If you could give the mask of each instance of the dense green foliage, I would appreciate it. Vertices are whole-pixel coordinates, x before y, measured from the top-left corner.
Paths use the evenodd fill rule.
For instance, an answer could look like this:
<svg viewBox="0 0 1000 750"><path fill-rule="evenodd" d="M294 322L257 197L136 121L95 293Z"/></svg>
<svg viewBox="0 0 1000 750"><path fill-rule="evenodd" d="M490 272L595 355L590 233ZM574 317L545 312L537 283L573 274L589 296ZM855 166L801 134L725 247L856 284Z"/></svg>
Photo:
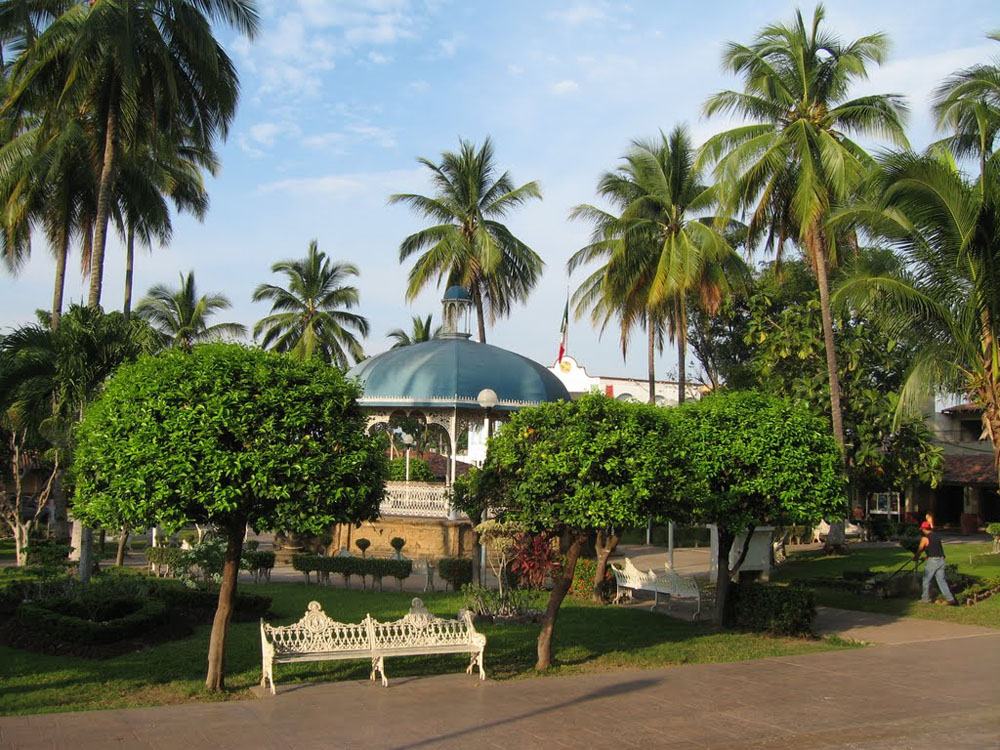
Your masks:
<svg viewBox="0 0 1000 750"><path fill-rule="evenodd" d="M358 391L335 370L317 362L298 363L284 356L219 343L197 348L191 353L171 352L123 368L109 383L103 396L90 408L78 435L76 513L92 522L140 527L157 523L171 529L193 521L226 527L248 523L259 529L288 529L320 535L333 523L375 519L381 498L385 459L374 441L364 434L364 420L355 400Z"/></svg>
<svg viewBox="0 0 1000 750"><path fill-rule="evenodd" d="M439 577L451 585L453 591L460 590L463 586L472 582L472 561L467 558L458 557L454 558L442 558L437 561L437 572Z"/></svg>
<svg viewBox="0 0 1000 750"><path fill-rule="evenodd" d="M367 557L359 558L351 556L328 556L308 554L297 554L292 557L292 565L295 570L304 574L308 583L310 573L316 573L317 582L322 581L328 582L331 574L341 575L349 588L351 576L371 577L374 583L381 589L383 578L396 578L400 586L405 579L411 575L413 567L412 561L402 559Z"/></svg>
<svg viewBox="0 0 1000 750"><path fill-rule="evenodd" d="M783 636L807 636L812 634L812 621L816 613L815 599L811 589L795 586L782 586L771 584L743 583L731 589L729 603L732 613L731 622L735 627L761 633Z"/></svg>
<svg viewBox="0 0 1000 750"><path fill-rule="evenodd" d="M436 479L430 466L427 462L421 459L411 456L409 460L409 480L417 482L432 482ZM388 478L395 481L403 481L407 478L406 457L402 456L389 461Z"/></svg>

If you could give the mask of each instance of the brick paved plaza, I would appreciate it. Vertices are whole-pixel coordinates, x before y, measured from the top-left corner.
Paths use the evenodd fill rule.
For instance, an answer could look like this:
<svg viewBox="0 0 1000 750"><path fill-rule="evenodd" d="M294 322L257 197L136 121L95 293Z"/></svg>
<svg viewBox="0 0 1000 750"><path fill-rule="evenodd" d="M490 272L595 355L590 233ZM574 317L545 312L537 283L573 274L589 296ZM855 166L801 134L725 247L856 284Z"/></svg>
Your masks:
<svg viewBox="0 0 1000 750"><path fill-rule="evenodd" d="M364 681L281 687L277 696L237 702L6 718L0 720L0 749L168 748L174 750L274 748L458 748L674 748L892 748L948 750L1000 748L1000 631L889 617L827 610L821 613L818 628L882 641L871 648L733 663L487 683L457 675L393 680L388 690Z"/></svg>

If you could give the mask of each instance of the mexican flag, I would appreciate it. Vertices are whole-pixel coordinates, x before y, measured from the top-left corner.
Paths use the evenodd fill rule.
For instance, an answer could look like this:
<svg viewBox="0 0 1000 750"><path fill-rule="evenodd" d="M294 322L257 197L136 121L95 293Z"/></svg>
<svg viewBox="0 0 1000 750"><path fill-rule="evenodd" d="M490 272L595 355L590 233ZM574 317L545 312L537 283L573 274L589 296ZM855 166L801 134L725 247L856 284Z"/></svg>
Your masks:
<svg viewBox="0 0 1000 750"><path fill-rule="evenodd" d="M558 364L563 358L566 352L568 332L568 305L569 301L567 297L566 304L560 328L560 337L558 354L556 364Z"/></svg>

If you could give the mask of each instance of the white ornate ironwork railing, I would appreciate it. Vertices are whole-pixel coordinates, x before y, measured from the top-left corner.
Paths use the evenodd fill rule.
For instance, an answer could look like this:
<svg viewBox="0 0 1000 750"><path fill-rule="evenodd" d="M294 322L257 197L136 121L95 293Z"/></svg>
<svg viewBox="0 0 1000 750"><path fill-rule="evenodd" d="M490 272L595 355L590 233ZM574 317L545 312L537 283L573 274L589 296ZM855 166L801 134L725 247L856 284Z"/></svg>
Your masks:
<svg viewBox="0 0 1000 750"><path fill-rule="evenodd" d="M438 518L448 518L451 510L450 505L448 487L442 484L390 481L385 484L385 493L380 508L382 515L393 515Z"/></svg>

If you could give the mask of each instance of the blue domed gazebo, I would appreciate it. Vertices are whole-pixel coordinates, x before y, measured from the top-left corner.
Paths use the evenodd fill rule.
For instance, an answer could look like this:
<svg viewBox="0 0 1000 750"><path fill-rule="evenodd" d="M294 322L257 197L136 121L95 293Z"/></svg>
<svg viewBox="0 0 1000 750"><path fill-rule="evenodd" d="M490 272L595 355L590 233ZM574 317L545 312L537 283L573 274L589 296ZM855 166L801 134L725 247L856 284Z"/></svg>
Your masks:
<svg viewBox="0 0 1000 750"><path fill-rule="evenodd" d="M510 412L547 401L570 400L570 395L560 380L545 367L525 357L499 347L473 342L468 331L472 302L465 288L452 286L444 294L442 331L433 340L394 349L362 361L346 374L362 383L363 391L360 403L368 415L369 426L386 425L395 414L418 415L429 425L437 425L447 433L451 457L448 484L454 481L459 437L469 430L473 434L484 438L491 424ZM429 509L416 515L437 515ZM387 491L387 501L392 502L391 493ZM412 488L408 495L412 503Z"/></svg>

